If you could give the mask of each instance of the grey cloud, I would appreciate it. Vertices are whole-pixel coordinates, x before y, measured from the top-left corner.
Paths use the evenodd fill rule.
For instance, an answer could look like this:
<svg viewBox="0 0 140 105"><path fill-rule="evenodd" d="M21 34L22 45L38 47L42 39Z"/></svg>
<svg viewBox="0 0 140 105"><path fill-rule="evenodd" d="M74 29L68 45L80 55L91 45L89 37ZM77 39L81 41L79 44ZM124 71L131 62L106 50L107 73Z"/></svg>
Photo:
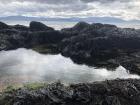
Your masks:
<svg viewBox="0 0 140 105"><path fill-rule="evenodd" d="M82 0L80 1L87 2L100 2L105 3L114 2L118 1L117 2L119 1L120 2L126 2L135 1L133 0Z"/></svg>
<svg viewBox="0 0 140 105"><path fill-rule="evenodd" d="M49 16L56 17L54 16L67 17L80 17L97 16L101 16L99 17L106 16L119 17L125 19L140 19L140 16L138 15L140 12L140 1L138 0L0 0L0 8L1 6L0 12L1 16L18 14L16 15L35 16Z"/></svg>
<svg viewBox="0 0 140 105"><path fill-rule="evenodd" d="M80 2L80 1L85 3L90 2L97 2L104 3L117 2L126 2L127 3L131 1L137 1L135 0L28 0L26 1L30 1L43 2L55 4L55 3L58 4L56 3L65 4L71 3ZM24 1L26 0L21 0Z"/></svg>
<svg viewBox="0 0 140 105"><path fill-rule="evenodd" d="M82 2L86 3L91 2L98 2L103 3L116 2L116 1L119 2L117 1L122 2L126 2L135 1L137 0L0 0L0 2L16 2L14 1L22 2L26 1L31 2L46 3L51 4L70 4L78 2Z"/></svg>
<svg viewBox="0 0 140 105"><path fill-rule="evenodd" d="M79 0L0 0L0 2L4 3L15 2L26 2L24 1L29 2L34 2L41 3L54 4L69 4L77 2Z"/></svg>

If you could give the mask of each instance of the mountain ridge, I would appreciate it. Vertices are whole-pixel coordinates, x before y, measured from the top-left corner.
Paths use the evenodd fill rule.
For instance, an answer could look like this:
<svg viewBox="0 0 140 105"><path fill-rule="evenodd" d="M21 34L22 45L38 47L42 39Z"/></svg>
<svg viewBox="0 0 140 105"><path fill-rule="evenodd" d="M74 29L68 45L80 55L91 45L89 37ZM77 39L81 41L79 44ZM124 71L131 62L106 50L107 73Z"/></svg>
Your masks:
<svg viewBox="0 0 140 105"><path fill-rule="evenodd" d="M83 18L73 17L69 18L59 17L51 17L53 18L47 17L34 17L20 16L9 16L5 17L0 17L0 20L3 21L3 20L5 21L9 20L7 21L14 21L12 20L21 21L54 21L67 22L65 21L72 22L77 22L82 21L89 22L104 23L140 23L140 20L124 20L119 18L111 17L91 17Z"/></svg>

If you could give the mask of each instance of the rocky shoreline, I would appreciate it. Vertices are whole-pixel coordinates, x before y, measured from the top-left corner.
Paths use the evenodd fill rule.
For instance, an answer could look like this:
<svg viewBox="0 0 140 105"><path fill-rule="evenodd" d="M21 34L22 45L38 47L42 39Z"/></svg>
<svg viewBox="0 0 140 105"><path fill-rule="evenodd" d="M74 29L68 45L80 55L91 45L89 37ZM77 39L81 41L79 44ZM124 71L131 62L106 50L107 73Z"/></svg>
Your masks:
<svg viewBox="0 0 140 105"><path fill-rule="evenodd" d="M109 81L99 82L89 83L73 84L69 86L65 86L62 84L58 82L56 83L50 84L41 88L33 90L30 90L26 88L23 88L15 90L1 94L0 103L0 105L140 105L140 80L111 80Z"/></svg>
<svg viewBox="0 0 140 105"><path fill-rule="evenodd" d="M8 50L20 48L26 48L33 49L41 53L47 54L48 53L55 54L60 53L66 57L70 57L75 63L82 64L86 64L90 66L101 67L107 68L113 70L120 65L127 69L129 72L134 73L140 75L140 29L120 28L113 25L96 23L90 24L84 22L80 22L73 27L60 30L60 31L47 26L42 23L33 21L31 22L29 27L24 26L20 25L11 26L4 23L0 22L0 51L4 50ZM140 80L129 79L127 80L113 80L95 83L89 83L77 84L71 85L67 87L60 83L52 84L37 90L29 90L24 88L12 91L9 93L1 93L0 105L140 105Z"/></svg>
<svg viewBox="0 0 140 105"><path fill-rule="evenodd" d="M66 57L70 57L75 63L82 64L86 64L91 66L100 67L104 67L112 70L121 65L131 72L131 73L140 74L140 29L122 28L118 28L117 26L113 25L96 23L90 24L84 22L80 22L75 25L74 27L70 28L63 29L59 31L47 26L42 23L34 21L30 23L29 27L24 26L20 25L10 26L4 23L0 22L0 51L3 50L8 50L15 49L23 47L26 48L30 48L35 50L41 53L48 53L55 54L60 53L64 56Z"/></svg>
<svg viewBox="0 0 140 105"><path fill-rule="evenodd" d="M140 71L139 67L140 53L140 30L138 30L127 28L121 29L123 28L119 28L113 25L99 24L100 23L94 24L89 24L82 22L71 28L69 29L63 29L64 32L68 32L77 33L77 35L67 39L63 40L61 45L62 45L61 51L62 55L69 57L74 61L81 64L81 63L85 63L88 65L100 67L105 67L109 69L110 68L111 69L121 65L131 72L131 73L135 73L140 74L139 71ZM86 26L84 27L81 26ZM78 33L77 31L78 29Z"/></svg>

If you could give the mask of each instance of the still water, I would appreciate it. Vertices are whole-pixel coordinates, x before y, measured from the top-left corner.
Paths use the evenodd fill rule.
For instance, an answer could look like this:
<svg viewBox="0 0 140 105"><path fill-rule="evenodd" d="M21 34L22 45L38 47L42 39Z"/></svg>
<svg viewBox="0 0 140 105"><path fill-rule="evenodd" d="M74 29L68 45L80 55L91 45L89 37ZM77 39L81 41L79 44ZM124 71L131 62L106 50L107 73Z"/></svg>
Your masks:
<svg viewBox="0 0 140 105"><path fill-rule="evenodd" d="M59 80L63 82L64 83L72 83L87 82L102 81L108 79L125 78L123 79L130 78L140 78L138 75L133 75L128 72L122 67L121 66L119 67L114 71L109 71L106 69L98 69L94 67L89 67L85 65L80 65L73 63L71 59L70 58L66 58L59 54L57 55L44 55L29 49L20 48L20 49L8 51L1 51L0 54L0 88L2 88L9 85L26 83L27 82L51 82Z"/></svg>

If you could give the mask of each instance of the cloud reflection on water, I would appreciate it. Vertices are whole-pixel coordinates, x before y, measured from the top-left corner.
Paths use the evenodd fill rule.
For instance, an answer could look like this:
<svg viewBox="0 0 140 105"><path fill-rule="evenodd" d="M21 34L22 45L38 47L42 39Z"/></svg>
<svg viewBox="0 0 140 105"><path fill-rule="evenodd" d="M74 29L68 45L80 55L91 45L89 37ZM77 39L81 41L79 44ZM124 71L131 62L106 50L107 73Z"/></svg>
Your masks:
<svg viewBox="0 0 140 105"><path fill-rule="evenodd" d="M79 65L75 64L70 60L72 59L66 58L64 57L59 54L60 55L43 55L36 52L32 50L29 50L21 48L22 49L19 49L11 51L1 51L0 54L0 84L4 83L6 81L10 80L10 82L15 81L17 81L21 83L23 82L40 81L45 81L50 82L60 80L63 82L68 83L88 82L101 81L105 80L106 79L127 78L139 78L139 76L130 74L122 67L121 66L119 67L114 71L109 71L105 69L96 69L93 67L89 67L85 65Z"/></svg>

